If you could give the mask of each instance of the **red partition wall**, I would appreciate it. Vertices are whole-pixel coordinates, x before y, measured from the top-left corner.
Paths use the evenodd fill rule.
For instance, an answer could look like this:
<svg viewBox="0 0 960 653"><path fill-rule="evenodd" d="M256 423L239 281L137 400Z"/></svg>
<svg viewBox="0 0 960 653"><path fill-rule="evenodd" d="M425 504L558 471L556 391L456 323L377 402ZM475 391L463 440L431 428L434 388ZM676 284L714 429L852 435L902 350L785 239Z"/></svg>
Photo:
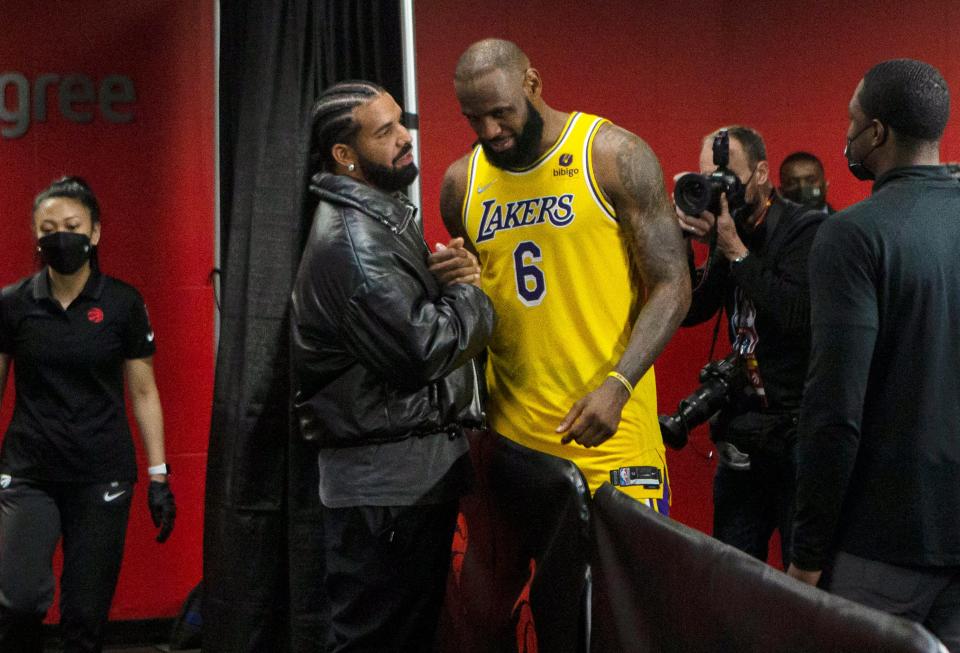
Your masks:
<svg viewBox="0 0 960 653"><path fill-rule="evenodd" d="M846 170L843 156L848 101L861 75L877 61L897 57L922 58L938 66L951 86L956 107L960 98L960 5L952 0L919 0L909 3L880 2L872 5L728 0L706 3L689 0L580 2L489 0L476 4L432 0L420 0L415 4L424 219L429 242L446 237L438 215L439 184L447 164L468 150L474 138L457 107L451 77L459 54L474 40L495 36L517 41L543 77L545 100L556 109L597 112L645 138L658 155L668 179L679 171L696 169L701 137L720 125L737 122L755 127L765 136L774 172L786 154L801 148L821 156L830 182L829 200L840 207L866 197L870 185L856 182ZM710 532L713 462L705 457L710 443L702 429L686 449L669 455L674 517ZM709 326L678 332L657 364L661 412L671 411L696 385L696 371L706 362L710 337ZM960 132L956 108L944 139L944 160L960 160Z"/></svg>
<svg viewBox="0 0 960 653"><path fill-rule="evenodd" d="M213 377L214 304L208 277L213 264L214 214L214 59L213 2L189 0L138 0L122 3L80 0L37 3L30 0L6 0L0 8L0 79L3 91L0 126L0 286L35 271L30 216L32 196L62 174L79 174L89 181L101 202L102 214L101 264L105 272L134 284L144 295L157 336L156 373L165 415L168 459L173 468L172 483L179 508L175 533L165 545L156 544L146 505L143 475L134 501L123 566L111 620L172 616L201 573L202 494ZM3 428L9 420L13 394L9 390L2 406Z"/></svg>

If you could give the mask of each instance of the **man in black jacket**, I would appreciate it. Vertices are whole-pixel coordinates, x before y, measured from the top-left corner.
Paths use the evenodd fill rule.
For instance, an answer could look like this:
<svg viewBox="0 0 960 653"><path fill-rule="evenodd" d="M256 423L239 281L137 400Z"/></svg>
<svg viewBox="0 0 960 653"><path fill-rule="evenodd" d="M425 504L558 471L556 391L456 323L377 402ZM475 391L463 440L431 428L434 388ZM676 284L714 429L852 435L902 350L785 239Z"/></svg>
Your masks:
<svg viewBox="0 0 960 653"><path fill-rule="evenodd" d="M955 653L960 650L960 383L960 185L939 162L939 144L949 116L948 84L934 67L919 61L903 59L883 62L868 70L850 100L846 154L851 172L860 180L874 180L871 197L827 219L811 250L812 355L799 429L797 512L791 575L816 585L824 568L823 587L836 594L923 623Z"/></svg>
<svg viewBox="0 0 960 653"><path fill-rule="evenodd" d="M807 280L807 257L816 229L825 216L822 212L808 212L801 206L778 196L773 187L764 143L759 133L747 126L726 127L729 135L729 168L745 186L743 207L731 214L725 196L721 201L722 212L715 216L708 211L692 217L677 210L683 232L705 241L716 227L716 246L705 269L695 270L692 302L684 326L705 322L725 308L731 342L745 374L743 385L713 420L711 434L718 447L719 462L714 481L714 536L760 559L767 560L769 540L776 528L780 531L783 560L788 561L794 492L794 464L795 430L809 351L809 300ZM714 172L713 150L714 132L704 139L700 160L701 173Z"/></svg>
<svg viewBox="0 0 960 653"><path fill-rule="evenodd" d="M456 239L447 246L461 254L435 277L427 268L428 251L413 208L399 192L417 177L409 134L401 123L401 109L387 92L370 82L340 82L321 94L313 110L313 153L318 170L309 187L320 199L292 295L292 352L295 375L295 407L303 435L319 445L320 496L323 509L326 568L325 589L332 620L326 651L431 651L445 585L458 500L472 476L462 426L479 426L482 420L477 373L472 359L484 349L495 320L491 303L477 286L479 269L475 258Z"/></svg>

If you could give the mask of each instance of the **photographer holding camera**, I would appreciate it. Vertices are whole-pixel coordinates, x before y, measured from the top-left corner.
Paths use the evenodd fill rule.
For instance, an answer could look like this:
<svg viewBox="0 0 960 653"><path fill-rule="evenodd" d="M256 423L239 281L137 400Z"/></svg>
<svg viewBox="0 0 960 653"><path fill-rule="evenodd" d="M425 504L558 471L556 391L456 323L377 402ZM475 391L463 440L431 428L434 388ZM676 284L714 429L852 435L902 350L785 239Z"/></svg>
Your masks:
<svg viewBox="0 0 960 653"><path fill-rule="evenodd" d="M678 179L675 194L679 223L685 235L711 244L710 255L702 268L694 269L692 246L688 250L694 289L690 309L682 326L701 324L725 309L732 352L724 361L714 361L700 375L705 385L681 404L681 415L701 414L700 421L716 410L711 422L711 437L717 445L719 463L714 481L714 537L765 561L773 529L780 529L783 560L789 561L790 531L793 512L796 427L810 347L807 257L817 228L825 216L781 197L774 191L762 136L750 127L732 126L706 136L700 156L700 175L686 175ZM697 419L683 419L683 429L695 427ZM718 390L727 393L718 402Z"/></svg>

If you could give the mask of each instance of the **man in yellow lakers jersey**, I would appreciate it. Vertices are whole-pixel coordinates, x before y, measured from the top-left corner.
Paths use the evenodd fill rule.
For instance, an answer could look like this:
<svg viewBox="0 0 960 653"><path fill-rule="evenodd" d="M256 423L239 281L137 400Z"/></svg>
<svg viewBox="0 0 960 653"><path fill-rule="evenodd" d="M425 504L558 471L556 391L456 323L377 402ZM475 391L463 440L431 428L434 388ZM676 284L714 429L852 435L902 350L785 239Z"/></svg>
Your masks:
<svg viewBox="0 0 960 653"><path fill-rule="evenodd" d="M541 77L515 43L492 38L471 45L458 60L454 83L461 109L478 138L478 146L448 168L441 190L441 212L448 230L479 255L482 288L493 301L498 318L489 347L487 413L491 429L527 447L571 460L579 466L593 492L604 480L665 513L669 499L664 451L657 420L653 362L688 311L690 288L682 239L666 194L661 169L655 155L640 138L594 115L556 111L543 102ZM456 264L454 247L434 253L431 261L436 270Z"/></svg>

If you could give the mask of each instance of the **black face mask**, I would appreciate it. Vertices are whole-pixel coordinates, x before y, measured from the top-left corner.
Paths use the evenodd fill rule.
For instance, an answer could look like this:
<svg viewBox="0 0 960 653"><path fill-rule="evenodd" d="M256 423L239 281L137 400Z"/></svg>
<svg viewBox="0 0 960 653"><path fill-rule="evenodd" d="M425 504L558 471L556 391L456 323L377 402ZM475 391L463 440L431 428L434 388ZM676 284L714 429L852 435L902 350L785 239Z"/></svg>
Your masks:
<svg viewBox="0 0 960 653"><path fill-rule="evenodd" d="M826 203L823 191L820 186L803 184L794 190L783 193L784 197L809 208L814 209L822 209Z"/></svg>
<svg viewBox="0 0 960 653"><path fill-rule="evenodd" d="M860 181L869 181L875 179L875 173L865 166L864 162L869 156L879 145L876 145L865 155L859 161L855 162L850 159L850 148L851 144L872 126L868 124L853 137L847 139L844 155L848 163L848 168L853 175Z"/></svg>
<svg viewBox="0 0 960 653"><path fill-rule="evenodd" d="M38 241L38 248L42 261L60 274L72 274L79 270L90 258L92 247L89 236L81 233L63 232L56 232L43 236Z"/></svg>

